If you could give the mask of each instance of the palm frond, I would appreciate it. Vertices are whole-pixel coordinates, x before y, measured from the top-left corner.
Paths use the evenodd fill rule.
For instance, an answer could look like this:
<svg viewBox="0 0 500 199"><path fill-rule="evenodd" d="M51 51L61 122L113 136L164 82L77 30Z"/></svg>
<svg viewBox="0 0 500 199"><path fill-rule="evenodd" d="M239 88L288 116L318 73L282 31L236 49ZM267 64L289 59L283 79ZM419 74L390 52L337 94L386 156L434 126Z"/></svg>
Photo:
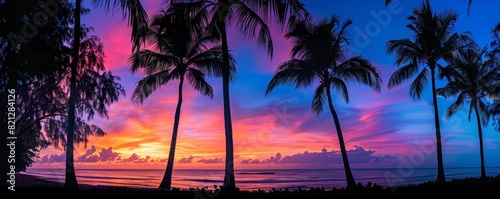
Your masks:
<svg viewBox="0 0 500 199"><path fill-rule="evenodd" d="M369 86L376 90L379 93L381 89L382 80L381 76L380 71L377 67L373 66L369 60L364 59L360 56L356 56L349 59L345 61L340 64L333 70L335 74L346 80L353 80L357 82L360 82Z"/></svg>
<svg viewBox="0 0 500 199"><path fill-rule="evenodd" d="M222 75L223 64L222 55L222 47L219 45L212 47L209 49L192 56L191 59L187 60L187 65L193 64L206 75L208 76L221 77ZM229 54L230 66L230 79L231 81L236 72L236 62L232 54Z"/></svg>
<svg viewBox="0 0 500 199"><path fill-rule="evenodd" d="M449 118L450 117L460 110L463 106L467 97L467 95L463 92L458 95L457 100L449 106L446 112L445 117L445 118ZM470 119L470 114L469 116L469 121Z"/></svg>
<svg viewBox="0 0 500 199"><path fill-rule="evenodd" d="M221 39L212 35L204 35L199 38L195 39L194 43L191 46L190 44L190 49L189 49L187 54L186 57L192 57L199 53L206 51L210 48L208 47L211 46L218 44L217 43Z"/></svg>
<svg viewBox="0 0 500 199"><path fill-rule="evenodd" d="M413 76L418 72L419 68L418 63L417 65L416 61L413 61L408 64L404 66L401 67L392 74L389 80L388 87L390 89L395 87L401 84L404 80L408 79Z"/></svg>
<svg viewBox="0 0 500 199"><path fill-rule="evenodd" d="M417 60L421 58L423 53L424 53L422 49L415 43L408 39L402 39L400 40L389 40L387 44L386 45L386 50L388 54L396 53L396 58L397 56L395 63L398 66L407 62Z"/></svg>
<svg viewBox="0 0 500 199"><path fill-rule="evenodd" d="M150 50L144 49L137 52L130 56L128 61L131 65L130 69L132 73L137 72L140 68L144 69L147 74L151 74L159 71L172 69L170 68L180 63L178 57L172 55L159 53Z"/></svg>
<svg viewBox="0 0 500 199"><path fill-rule="evenodd" d="M452 96L454 96L462 92L463 91L459 88L463 88L462 86L454 82L450 82L442 88L438 88L436 91L436 94L442 96L446 98L448 98Z"/></svg>
<svg viewBox="0 0 500 199"><path fill-rule="evenodd" d="M447 40L443 43L441 51L443 55L443 59L446 61L451 62L456 58L457 53L462 50L466 50L472 48L474 48L475 43L473 41L472 37L469 32L465 32L461 34L455 33L451 34Z"/></svg>
<svg viewBox="0 0 500 199"><path fill-rule="evenodd" d="M293 29L286 33L285 38L289 39L292 38L294 43L292 48L291 55L293 57L300 57L305 58L304 53L306 53L308 49L307 46L309 45L313 45L314 43L314 37L312 28L313 27L303 22L301 22L296 25Z"/></svg>
<svg viewBox="0 0 500 199"><path fill-rule="evenodd" d="M273 44L271 34L268 26L264 20L256 13L244 3L240 3L237 8L238 18L238 27L241 31L244 36L252 39L256 39L259 47L263 47L271 58L273 55Z"/></svg>
<svg viewBox="0 0 500 199"><path fill-rule="evenodd" d="M311 23L312 17L309 13L305 7L305 5L298 0L242 0L245 4L257 13L264 20L269 23L274 23L279 26L281 30L288 29L288 30L293 29L295 24L300 21Z"/></svg>
<svg viewBox="0 0 500 199"><path fill-rule="evenodd" d="M336 55L334 57L338 59L343 59L343 56L345 53L346 44L347 46L349 43L348 39L348 35L347 28L354 22L350 19L347 19L347 20L343 22L339 30L332 32L335 36L334 43L333 41L332 49L337 49L333 51ZM329 22L332 27L330 30L333 30L336 25L340 23L340 17L337 16L333 14Z"/></svg>
<svg viewBox="0 0 500 199"><path fill-rule="evenodd" d="M347 103L349 102L349 98L348 91L347 87L345 83L342 79L338 78L332 78L331 81L332 88L339 90L345 101Z"/></svg>
<svg viewBox="0 0 500 199"><path fill-rule="evenodd" d="M426 68L424 68L412 83L411 83L409 92L413 99L421 99L421 96L424 89L428 82L429 70Z"/></svg>
<svg viewBox="0 0 500 199"><path fill-rule="evenodd" d="M326 97L326 88L324 84L322 82L315 90L313 100L311 104L311 107L313 111L316 115L318 115L323 111L323 107L324 101Z"/></svg>
<svg viewBox="0 0 500 199"><path fill-rule="evenodd" d="M211 98L213 98L213 90L211 86L206 82L204 73L197 69L193 68L188 68L186 72L186 75L190 84L198 91L202 94Z"/></svg>
<svg viewBox="0 0 500 199"><path fill-rule="evenodd" d="M455 10L449 9L445 9L447 10L444 10L436 17L437 21L437 27L439 31L438 31L436 36L442 40L443 41L451 35L454 27L454 23L458 20L458 12Z"/></svg>
<svg viewBox="0 0 500 199"><path fill-rule="evenodd" d="M215 46L211 48L194 55L186 62L187 65L191 65L191 64L195 65L207 75L209 76L213 76L218 77L222 76L222 69L223 65L222 54L222 47L220 46Z"/></svg>
<svg viewBox="0 0 500 199"><path fill-rule="evenodd" d="M313 67L307 61L295 59L293 59L283 63L279 66L278 70L273 77L270 82L266 91L267 96L276 86L290 84L295 85L296 88L305 87L312 83L316 75L312 69Z"/></svg>
<svg viewBox="0 0 500 199"><path fill-rule="evenodd" d="M161 86L167 83L171 80L178 78L178 75L175 75L175 73L170 73L167 71L161 71L147 76L138 82L133 92L132 99L132 101L138 104L142 104L147 97L149 96Z"/></svg>
<svg viewBox="0 0 500 199"><path fill-rule="evenodd" d="M131 39L133 43L133 52L137 51L144 42L144 33L143 29L147 26L148 16L142 5L139 0L113 0L113 3L111 3L111 0L94 0L93 2L94 6L99 7L104 7L107 12L114 11L115 7L122 11L123 20L127 19L129 26L132 26L132 34Z"/></svg>
<svg viewBox="0 0 500 199"><path fill-rule="evenodd" d="M477 107L481 120L481 122L483 126L487 126L489 122L491 115L491 113L487 105L480 99L479 99L477 103Z"/></svg>

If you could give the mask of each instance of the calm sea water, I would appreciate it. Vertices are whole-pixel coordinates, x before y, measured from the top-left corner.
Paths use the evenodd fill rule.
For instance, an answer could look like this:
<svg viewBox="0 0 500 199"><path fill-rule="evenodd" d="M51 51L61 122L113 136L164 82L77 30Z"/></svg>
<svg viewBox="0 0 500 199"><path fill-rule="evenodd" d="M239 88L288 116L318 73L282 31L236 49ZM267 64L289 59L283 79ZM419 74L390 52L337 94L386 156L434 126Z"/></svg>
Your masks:
<svg viewBox="0 0 500 199"><path fill-rule="evenodd" d="M253 170L237 171L235 175L237 186L243 190L254 190L259 189L270 190L271 188L282 189L286 188L293 189L302 188L323 187L328 190L334 187L340 188L346 186L344 170L338 169L284 169L282 170ZM81 184L137 187L156 188L159 184L165 171L160 169L80 169L76 170L78 181ZM387 169L353 169L353 174L357 181L365 184L369 182L375 183L385 187L399 185L417 184L422 182L435 180L437 173L436 169L425 169L420 168L409 170ZM222 185L223 181L224 171L214 170L174 170L172 184L172 186L183 189L188 188L197 188L207 187L212 190L214 185ZM60 169L30 169L24 174L39 176L54 181L64 183L64 170ZM480 168L449 168L445 170L447 180L480 176ZM496 176L500 174L500 168L487 168L487 176Z"/></svg>

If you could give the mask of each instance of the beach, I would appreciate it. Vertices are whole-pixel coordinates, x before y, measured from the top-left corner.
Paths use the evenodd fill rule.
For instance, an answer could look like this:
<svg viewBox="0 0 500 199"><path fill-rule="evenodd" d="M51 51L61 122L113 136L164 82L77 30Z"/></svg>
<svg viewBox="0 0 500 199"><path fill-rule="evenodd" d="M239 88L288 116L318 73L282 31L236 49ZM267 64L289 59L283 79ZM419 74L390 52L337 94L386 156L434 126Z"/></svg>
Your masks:
<svg viewBox="0 0 500 199"><path fill-rule="evenodd" d="M306 189L321 187L327 189L346 187L346 181L343 169L249 169L235 171L236 184L240 190L249 191L261 190L268 191L275 189L285 189L294 190L299 188ZM164 173L164 169L76 169L76 174L79 185L112 186L146 188L157 188L163 177ZM396 168L354 168L352 171L357 183L366 184L370 182L384 187L399 186L424 183L424 182L435 180L436 176L436 169L430 168L416 168L403 172ZM222 186L224 177L224 170L188 169L175 169L172 178L172 187L180 189L200 188L211 189L215 186ZM63 183L65 179L65 168L30 168L22 174L27 174L37 176L51 181ZM480 177L480 168L476 167L466 168L448 168L446 175L447 180L460 179L472 177ZM500 173L500 168L496 167L487 167L487 176L494 177Z"/></svg>
<svg viewBox="0 0 500 199"><path fill-rule="evenodd" d="M278 198L345 198L368 196L372 197L377 196L389 198L398 198L411 196L416 197L422 197L436 194L457 195L470 195L479 196L491 194L500 194L500 175L495 177L489 177L484 179L474 178L457 179L441 183L427 182L416 185L400 186L389 188L385 188L378 185L369 183L362 185L360 182L357 187L347 188L341 188L325 189L320 187L316 188L291 190L287 189L273 189L270 191L259 190L249 191L237 191L225 194L218 189L177 189L169 191L152 188L143 188L119 186L103 186L81 185L78 191L65 189L63 183L48 180L35 176L20 173L16 175L16 194L51 194L106 195L126 195L155 196L168 196L167 198L205 199L212 198L267 198L271 199Z"/></svg>

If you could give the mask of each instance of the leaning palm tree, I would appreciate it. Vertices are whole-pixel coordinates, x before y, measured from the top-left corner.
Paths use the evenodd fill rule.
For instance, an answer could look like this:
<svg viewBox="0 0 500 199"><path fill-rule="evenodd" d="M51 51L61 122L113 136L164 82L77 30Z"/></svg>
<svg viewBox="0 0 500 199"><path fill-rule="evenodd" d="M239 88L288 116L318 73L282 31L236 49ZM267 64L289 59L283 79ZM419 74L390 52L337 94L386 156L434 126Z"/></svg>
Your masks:
<svg viewBox="0 0 500 199"><path fill-rule="evenodd" d="M392 74L388 83L389 90L399 85L405 80L410 78L418 73L417 77L411 84L409 94L415 99L421 99L423 91L430 77L431 83L432 96L436 133L437 155L438 168L437 181L444 182L445 178L442 154L442 148L440 126L437 100L436 95L436 71L440 66L438 62L442 60L449 60L453 58L453 52L464 45L470 38L468 34L458 34L452 32L456 20L458 16L456 12L451 11L435 14L432 10L428 0L422 3L421 7L413 10L413 15L409 16L410 24L406 25L413 33L413 39L390 40L386 45L388 54L396 53L396 59L395 64L401 67Z"/></svg>
<svg viewBox="0 0 500 199"><path fill-rule="evenodd" d="M380 87L382 82L379 69L371 64L370 61L358 56L345 59L345 57L348 41L346 29L353 22L349 19L342 24L338 16L334 15L328 20L326 19L315 24L307 24L302 22L298 24L290 31L286 34L286 38L291 38L295 41L292 50L292 59L281 64L268 86L266 95L270 93L276 86L286 84L292 84L297 88L309 86L319 79L319 85L315 91L312 103L312 111L319 115L323 110L323 106L325 98L328 100L328 105L334 121L339 142L348 187L357 185L350 169L347 153L338 115L333 106L331 93L331 89L337 89L347 103L349 100L348 91L345 81L355 81L368 85L380 93Z"/></svg>
<svg viewBox="0 0 500 199"><path fill-rule="evenodd" d="M304 6L299 0L202 0L198 1L188 0L169 0L172 2L189 2L189 6L193 11L198 13L196 17L209 23L209 29L211 29L220 37L222 44L222 49L223 69L222 73L223 87L224 121L226 145L226 155L224 183L222 188L226 190L234 190L236 187L234 173L234 160L233 135L230 106L229 85L230 64L227 26L235 22L237 27L243 36L252 39L256 40L259 47L264 47L268 55L272 57L273 51L273 45L270 30L266 22L273 22L279 25L283 29L286 27L291 27L294 21L298 19L303 19L308 20L311 18Z"/></svg>
<svg viewBox="0 0 500 199"><path fill-rule="evenodd" d="M484 159L482 125L486 126L489 122L490 114L488 107L483 100L485 98L491 96L493 90L491 86L495 83L493 81L500 72L500 65L496 65L494 58L486 58L485 53L487 51L477 48L468 48L470 49L459 50L456 54L456 58L451 60L448 66L442 70L441 76L448 78L448 84L444 87L437 90L437 94L446 97L457 96L456 101L448 108L445 116L450 117L458 111L462 109L463 105L469 100L470 104L468 118L470 122L472 110L474 110L476 116L480 147L481 173L481 178L486 178Z"/></svg>
<svg viewBox="0 0 500 199"><path fill-rule="evenodd" d="M132 98L134 102L142 104L147 97L160 87L174 80L179 80L178 91L178 101L175 113L171 143L167 166L164 176L159 186L160 189L171 189L171 183L174 160L178 129L180 120L181 105L183 100L182 91L185 79L197 90L202 94L206 96L213 97L213 89L205 80L205 75L213 75L220 76L222 67L221 48L216 42L217 38L202 31L201 25L199 21L193 20L193 15L189 15L185 10L176 8L177 5L172 5L169 9L153 17L148 36L148 41L154 46L152 50L146 49L142 49L132 55L129 59L131 66L131 71L134 73L143 68L147 76L138 82L135 88Z"/></svg>

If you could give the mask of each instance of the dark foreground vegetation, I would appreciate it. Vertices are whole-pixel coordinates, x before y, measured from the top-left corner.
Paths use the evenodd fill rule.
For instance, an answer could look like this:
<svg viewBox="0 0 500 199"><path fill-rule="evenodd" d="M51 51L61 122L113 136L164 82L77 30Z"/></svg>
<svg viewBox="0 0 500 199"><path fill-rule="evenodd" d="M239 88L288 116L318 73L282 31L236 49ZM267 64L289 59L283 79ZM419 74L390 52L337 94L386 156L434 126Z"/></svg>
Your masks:
<svg viewBox="0 0 500 199"><path fill-rule="evenodd" d="M22 195L27 194L31 195L34 194L45 195L49 194L55 196L94 196L134 196L160 198L199 199L222 198L261 199L275 199L302 198L306 199L315 198L358 198L362 197L405 198L417 198L432 197L437 195L448 196L458 196L479 198L479 196L498 195L500 192L500 175L496 177L476 178L471 178L451 180L443 183L427 182L421 184L401 186L390 188L369 183L365 185L358 184L356 187L326 189L321 187L308 189L287 189L264 191L265 190L224 192L214 188L208 189L200 189L178 190L167 191L158 189L146 188L117 187L105 186L97 186L81 185L79 190L70 190L62 187L45 187L41 186L33 187L27 186L17 187L15 192L9 191L9 194Z"/></svg>

